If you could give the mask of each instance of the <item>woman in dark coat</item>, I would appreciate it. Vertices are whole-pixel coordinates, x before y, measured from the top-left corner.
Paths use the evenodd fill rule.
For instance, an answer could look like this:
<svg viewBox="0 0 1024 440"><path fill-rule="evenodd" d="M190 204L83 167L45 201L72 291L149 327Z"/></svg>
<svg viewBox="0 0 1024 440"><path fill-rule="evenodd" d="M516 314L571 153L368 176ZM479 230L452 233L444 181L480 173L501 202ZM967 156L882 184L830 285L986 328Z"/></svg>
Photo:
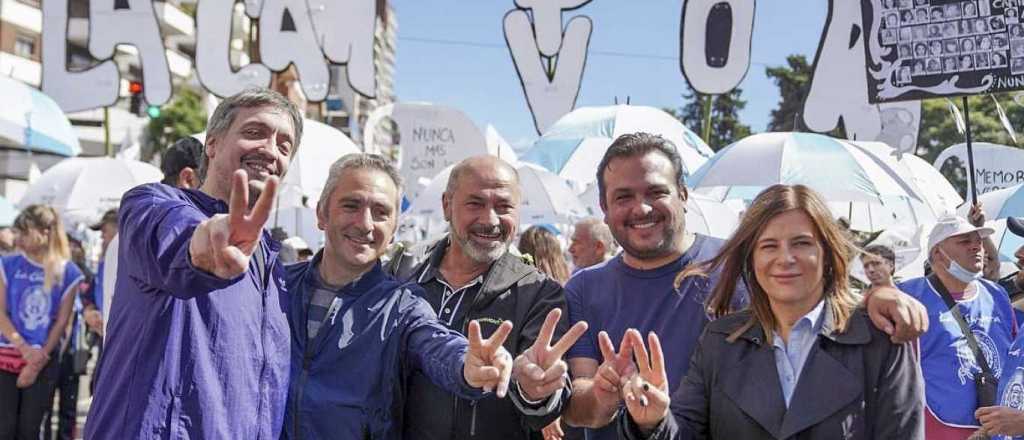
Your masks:
<svg viewBox="0 0 1024 440"><path fill-rule="evenodd" d="M760 194L747 211L738 230L714 259L699 267L684 269L678 280L719 269L723 272L708 307L717 319L708 325L682 384L670 399L658 336L649 334L650 357L640 334L634 330L627 334L638 363L638 372L621 389L627 406L620 420L620 434L627 439L888 439L923 440L923 379L910 344L892 344L887 335L872 325L848 287L848 267L853 247L834 221L822 198L805 186L774 185ZM732 313L733 293L738 281L747 284L751 304L742 312Z"/></svg>

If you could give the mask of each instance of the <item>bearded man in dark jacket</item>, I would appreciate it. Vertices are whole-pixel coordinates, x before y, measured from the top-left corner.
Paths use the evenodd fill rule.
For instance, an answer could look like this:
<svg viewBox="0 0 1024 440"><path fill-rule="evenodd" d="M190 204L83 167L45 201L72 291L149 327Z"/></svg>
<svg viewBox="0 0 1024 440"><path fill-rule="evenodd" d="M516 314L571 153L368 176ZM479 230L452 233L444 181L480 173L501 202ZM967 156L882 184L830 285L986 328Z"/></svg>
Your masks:
<svg viewBox="0 0 1024 440"><path fill-rule="evenodd" d="M398 279L416 282L422 289L418 290L437 313L439 320L450 329L465 332L470 321L479 321L485 338L504 321L511 321L515 326L503 346L516 357L509 399L499 399L492 395L473 401L459 397L438 387L422 374L413 374L408 384L403 424L406 437L425 440L482 438L491 439L540 439L540 430L558 418L571 393L563 354L585 329L585 323L568 330L567 318L560 318L566 304L563 288L509 250L519 224L520 191L518 174L511 165L493 156L478 156L467 159L453 167L442 200L445 218L449 224L449 235L417 252L403 252L394 257L390 265Z"/></svg>

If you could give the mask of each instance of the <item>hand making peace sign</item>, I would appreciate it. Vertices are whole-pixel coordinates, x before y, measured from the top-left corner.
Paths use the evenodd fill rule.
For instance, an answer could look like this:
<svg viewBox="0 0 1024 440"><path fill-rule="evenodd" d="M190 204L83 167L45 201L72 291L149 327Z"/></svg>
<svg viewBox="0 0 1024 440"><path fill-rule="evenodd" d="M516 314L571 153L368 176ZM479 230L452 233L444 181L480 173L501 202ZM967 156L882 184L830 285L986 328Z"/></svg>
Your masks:
<svg viewBox="0 0 1024 440"><path fill-rule="evenodd" d="M551 344L555 330L562 313L561 309L555 308L548 313L538 336L533 345L516 358L513 371L515 379L526 398L530 400L540 400L545 399L564 386L563 377L568 370L568 366L562 357L569 349L587 330L587 323L582 321L575 324L552 346Z"/></svg>
<svg viewBox="0 0 1024 440"><path fill-rule="evenodd" d="M218 214L200 223L193 234L189 249L193 266L223 279L231 279L247 271L250 259L260 240L263 227L268 218L278 185L278 177L270 177L250 212L249 208L249 194L247 174L244 170L237 170L233 175L228 214Z"/></svg>
<svg viewBox="0 0 1024 440"><path fill-rule="evenodd" d="M599 366L593 378L593 393L600 406L607 408L617 408L621 399L620 386L624 380L636 372L636 368L633 362L633 351L631 339L624 335L621 341L619 350L617 354L610 338L606 332L601 331L598 337L603 359L603 363Z"/></svg>
<svg viewBox="0 0 1024 440"><path fill-rule="evenodd" d="M464 365L464 378L469 385L476 388L482 388L485 392L495 391L497 397L502 398L506 395L512 369L511 355L502 345L511 332L513 325L510 321L504 321L492 335L486 340L482 338L480 324L475 320L470 322L468 330L469 351L465 354Z"/></svg>
<svg viewBox="0 0 1024 440"><path fill-rule="evenodd" d="M628 412L636 424L645 432L652 430L668 415L670 400L663 352L657 335L651 331L648 335L648 341L651 351L649 358L641 334L636 330L630 329L624 337L630 339L638 365L638 372L625 380L622 391Z"/></svg>

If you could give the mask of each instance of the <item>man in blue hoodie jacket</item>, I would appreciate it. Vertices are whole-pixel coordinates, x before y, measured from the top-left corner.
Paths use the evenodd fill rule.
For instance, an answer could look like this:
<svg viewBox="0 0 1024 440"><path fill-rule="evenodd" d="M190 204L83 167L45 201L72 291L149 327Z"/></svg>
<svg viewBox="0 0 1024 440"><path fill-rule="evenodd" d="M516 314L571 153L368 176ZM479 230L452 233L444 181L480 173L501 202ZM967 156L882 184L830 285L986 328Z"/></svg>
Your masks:
<svg viewBox="0 0 1024 440"><path fill-rule="evenodd" d="M467 399L477 399L493 389L500 398L506 393L512 369L511 355L501 346L511 330L512 322L504 321L488 339L482 338L479 323L470 324L468 339L440 324L430 305L419 296L416 283L403 283L384 272L379 260L397 228L400 180L397 170L381 156L359 153L342 157L332 167L317 207L318 227L325 231L326 245L312 260L287 267L286 283L291 289L289 316L292 338L291 382L283 437L287 439L402 439L401 410L409 371L420 370L441 388Z"/></svg>
<svg viewBox="0 0 1024 440"><path fill-rule="evenodd" d="M85 429L86 439L279 439L288 385L289 333L285 311L287 304L283 268L277 261L278 246L264 229L279 178L285 173L302 135L302 119L294 105L277 93L266 89L249 89L224 100L213 113L207 133L205 155L200 172L203 182L200 190L184 190L161 184L146 184L128 191L122 199L119 224L120 240L115 293L110 313L105 351L99 362L96 390Z"/></svg>

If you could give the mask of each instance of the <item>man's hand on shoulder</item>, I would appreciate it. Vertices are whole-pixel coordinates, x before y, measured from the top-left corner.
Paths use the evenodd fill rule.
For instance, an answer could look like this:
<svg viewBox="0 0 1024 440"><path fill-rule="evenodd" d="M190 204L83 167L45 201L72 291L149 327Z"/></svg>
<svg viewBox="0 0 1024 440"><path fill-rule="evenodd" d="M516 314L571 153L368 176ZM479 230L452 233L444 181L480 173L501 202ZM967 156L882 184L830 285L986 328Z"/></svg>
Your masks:
<svg viewBox="0 0 1024 440"><path fill-rule="evenodd" d="M879 287L871 290L865 295L864 302L870 318L876 327L889 335L893 343L902 343L915 340L928 329L929 324L927 311L923 305L915 299L903 292L891 287Z"/></svg>

